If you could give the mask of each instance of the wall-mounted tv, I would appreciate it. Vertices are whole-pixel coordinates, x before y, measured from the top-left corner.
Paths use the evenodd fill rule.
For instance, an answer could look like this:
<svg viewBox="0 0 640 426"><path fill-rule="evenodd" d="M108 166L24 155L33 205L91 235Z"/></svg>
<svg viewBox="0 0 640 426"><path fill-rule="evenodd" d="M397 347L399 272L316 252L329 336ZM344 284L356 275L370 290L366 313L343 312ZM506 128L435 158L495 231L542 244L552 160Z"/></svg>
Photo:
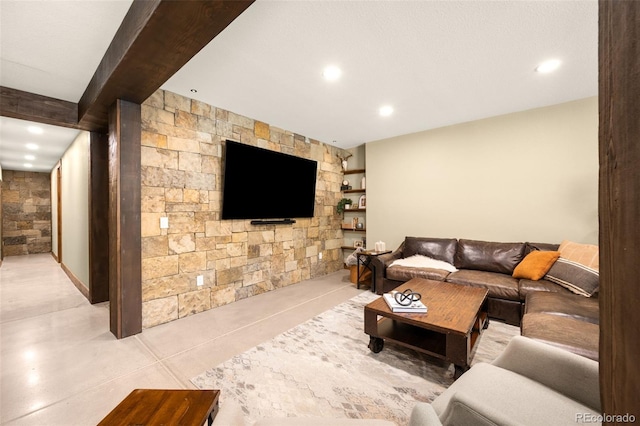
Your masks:
<svg viewBox="0 0 640 426"><path fill-rule="evenodd" d="M285 219L313 217L314 213L317 165L315 161L227 140L224 147L222 210L221 219Z"/></svg>

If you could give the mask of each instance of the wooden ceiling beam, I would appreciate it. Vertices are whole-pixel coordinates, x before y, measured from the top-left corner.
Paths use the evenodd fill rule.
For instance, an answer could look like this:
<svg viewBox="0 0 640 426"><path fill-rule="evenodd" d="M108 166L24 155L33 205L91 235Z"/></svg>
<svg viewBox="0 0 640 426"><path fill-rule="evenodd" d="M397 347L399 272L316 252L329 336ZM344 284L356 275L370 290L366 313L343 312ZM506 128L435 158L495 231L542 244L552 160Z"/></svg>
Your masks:
<svg viewBox="0 0 640 426"><path fill-rule="evenodd" d="M78 114L78 105L75 103L48 97L6 87L0 87L0 115L13 118L41 123L73 128L78 128L77 116Z"/></svg>
<svg viewBox="0 0 640 426"><path fill-rule="evenodd" d="M134 0L122 23L78 104L78 122L82 125L97 129L105 129L107 125L107 110L118 99L140 104L150 96L176 72L256 0L194 0L186 1L164 0Z"/></svg>

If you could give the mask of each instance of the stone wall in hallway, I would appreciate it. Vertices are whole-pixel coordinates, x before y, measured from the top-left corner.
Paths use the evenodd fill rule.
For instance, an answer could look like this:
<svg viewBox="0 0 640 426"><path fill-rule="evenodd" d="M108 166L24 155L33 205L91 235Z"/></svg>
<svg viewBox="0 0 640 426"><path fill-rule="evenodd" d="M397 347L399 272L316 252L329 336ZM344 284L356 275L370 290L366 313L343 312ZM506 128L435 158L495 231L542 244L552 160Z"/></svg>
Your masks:
<svg viewBox="0 0 640 426"><path fill-rule="evenodd" d="M344 156L343 150L235 113L165 91L159 90L142 105L141 179L143 328L147 328L341 269L343 265L341 250L342 239L341 218L334 212L337 201L341 198L340 187L342 176L339 155ZM315 214L311 219L298 219L294 225L251 225L249 220L220 220L221 206L221 190L222 144L227 139L318 161ZM160 229L160 217L169 217L169 229ZM204 286L196 286L197 275L204 276ZM261 177L248 174L247 179L257 179Z"/></svg>
<svg viewBox="0 0 640 426"><path fill-rule="evenodd" d="M51 252L51 214L50 175L46 173L27 172L21 171L3 170L2 193L3 230L2 234L3 256L21 255Z"/></svg>

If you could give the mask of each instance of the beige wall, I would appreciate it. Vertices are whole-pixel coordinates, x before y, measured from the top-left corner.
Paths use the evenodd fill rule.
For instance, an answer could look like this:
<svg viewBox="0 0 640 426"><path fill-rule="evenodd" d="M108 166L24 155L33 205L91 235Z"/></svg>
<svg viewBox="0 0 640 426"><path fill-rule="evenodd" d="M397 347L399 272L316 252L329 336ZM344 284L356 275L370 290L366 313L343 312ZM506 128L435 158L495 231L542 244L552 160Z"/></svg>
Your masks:
<svg viewBox="0 0 640 426"><path fill-rule="evenodd" d="M204 103L160 90L142 104L141 190L142 202L141 206L143 327L149 327L187 316L231 302L342 269L340 217L334 211L340 197L341 169L339 155L345 152L334 147ZM251 225L249 220L220 220L221 204L222 143L227 138L245 143L318 161L315 213L312 219L298 219L295 225ZM159 229L160 217L169 217L169 229ZM197 275L203 275L204 286L196 286ZM248 170L247 179L261 179Z"/></svg>
<svg viewBox="0 0 640 426"><path fill-rule="evenodd" d="M61 201L62 209L61 213L62 219L62 257L61 261L85 287L89 289L89 190L88 186L89 178L89 132L81 132L67 150L61 159L61 185L62 197Z"/></svg>
<svg viewBox="0 0 640 426"><path fill-rule="evenodd" d="M367 240L370 247L375 241L384 240L391 249L397 248L405 236L453 237L496 241L532 241L558 243L563 239L598 244L598 105L596 97L373 142L366 144L368 223Z"/></svg>

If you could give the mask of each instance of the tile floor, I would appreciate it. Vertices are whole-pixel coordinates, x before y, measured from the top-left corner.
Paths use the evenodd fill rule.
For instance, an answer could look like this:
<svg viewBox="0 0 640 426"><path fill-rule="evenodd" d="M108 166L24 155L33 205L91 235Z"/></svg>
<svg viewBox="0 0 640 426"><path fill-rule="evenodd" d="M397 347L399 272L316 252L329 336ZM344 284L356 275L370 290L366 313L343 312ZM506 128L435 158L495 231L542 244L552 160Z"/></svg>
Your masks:
<svg viewBox="0 0 640 426"><path fill-rule="evenodd" d="M109 314L107 304L91 305L72 284L50 254L5 257L0 270L0 425L95 425L134 388L195 388L188 380L194 376L362 292L349 283L347 271L342 271L303 282L146 330L134 336L118 341L109 331Z"/></svg>

